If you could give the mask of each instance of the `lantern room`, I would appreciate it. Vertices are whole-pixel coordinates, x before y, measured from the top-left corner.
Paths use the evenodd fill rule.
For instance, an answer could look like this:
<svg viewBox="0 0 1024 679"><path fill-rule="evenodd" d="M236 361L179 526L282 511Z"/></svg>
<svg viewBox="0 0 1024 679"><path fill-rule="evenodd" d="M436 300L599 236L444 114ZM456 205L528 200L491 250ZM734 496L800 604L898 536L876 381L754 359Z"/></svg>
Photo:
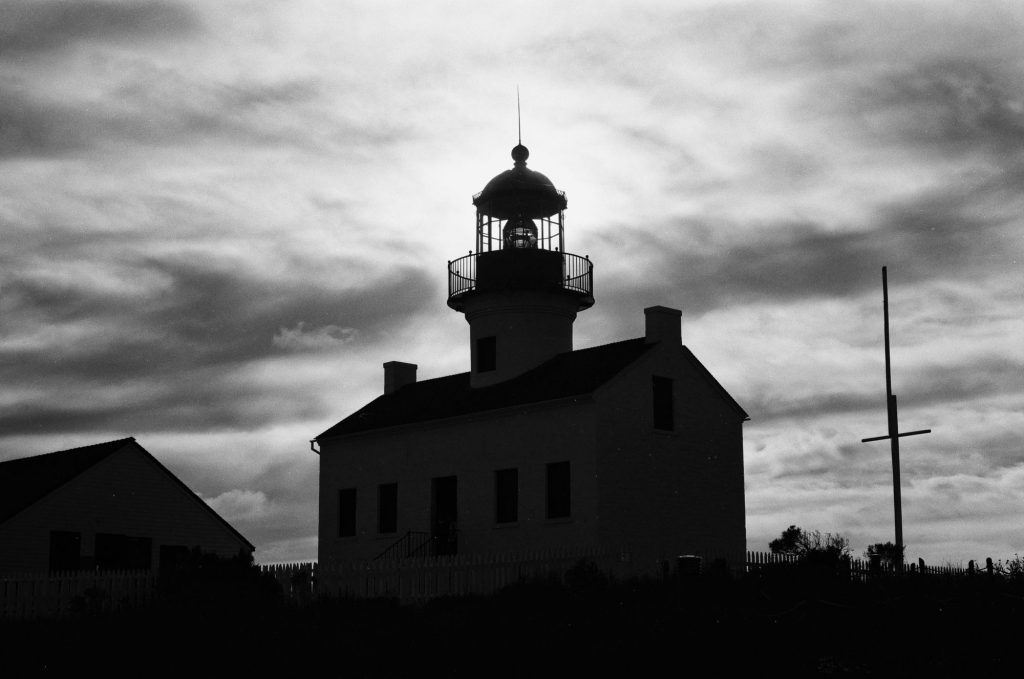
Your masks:
<svg viewBox="0 0 1024 679"><path fill-rule="evenodd" d="M539 249L559 252L564 251L563 228L563 212L567 204L564 192L558 191L547 176L525 167L530 151L520 143L511 151L515 166L493 178L473 200L477 210L477 233L476 252L481 253L504 249Z"/></svg>
<svg viewBox="0 0 1024 679"><path fill-rule="evenodd" d="M519 144L512 149L513 168L501 173L489 181L481 192L472 197L476 209L476 249L463 257L449 262L449 306L460 311L464 310L465 295L482 290L515 289L559 288L578 297L578 310L592 307L592 264L588 258L564 252L564 211L567 205L565 193L556 189L549 177L526 166L530 150Z"/></svg>
<svg viewBox="0 0 1024 679"><path fill-rule="evenodd" d="M491 385L519 375L560 353L572 350L572 325L578 312L593 305L593 267L590 258L564 252L564 213L567 203L564 192L558 191L548 177L525 166L530 152L520 143L512 151L514 166L493 178L473 200L476 210L476 251L448 263L449 283L448 306L465 314L471 334L471 386L478 387Z"/></svg>

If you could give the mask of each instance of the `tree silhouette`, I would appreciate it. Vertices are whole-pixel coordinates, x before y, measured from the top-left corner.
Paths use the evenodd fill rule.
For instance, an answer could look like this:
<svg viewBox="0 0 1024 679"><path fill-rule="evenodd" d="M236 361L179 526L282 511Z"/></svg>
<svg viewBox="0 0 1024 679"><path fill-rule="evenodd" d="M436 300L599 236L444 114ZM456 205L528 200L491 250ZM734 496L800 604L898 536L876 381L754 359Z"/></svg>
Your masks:
<svg viewBox="0 0 1024 679"><path fill-rule="evenodd" d="M851 550L848 538L836 533L822 533L818 530L806 531L794 525L783 531L780 537L770 542L769 547L773 553L794 555L801 557L828 557L836 560L848 557Z"/></svg>
<svg viewBox="0 0 1024 679"><path fill-rule="evenodd" d="M793 525L783 531L780 537L770 542L769 547L772 553L781 554L799 555L801 552L801 545L804 539L804 531L800 528Z"/></svg>
<svg viewBox="0 0 1024 679"><path fill-rule="evenodd" d="M877 543L870 545L864 553L865 558L870 559L875 556L879 557L882 563L895 566L902 563L905 552L905 544L901 550L893 543L890 541L883 543Z"/></svg>

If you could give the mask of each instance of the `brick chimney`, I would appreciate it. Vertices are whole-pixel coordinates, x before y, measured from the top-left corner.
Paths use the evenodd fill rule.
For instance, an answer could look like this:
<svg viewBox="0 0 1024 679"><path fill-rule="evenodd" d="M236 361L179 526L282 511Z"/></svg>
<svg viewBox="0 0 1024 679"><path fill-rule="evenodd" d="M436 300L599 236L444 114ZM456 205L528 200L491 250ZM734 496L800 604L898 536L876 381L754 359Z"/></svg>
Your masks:
<svg viewBox="0 0 1024 679"><path fill-rule="evenodd" d="M391 394L407 384L411 384L416 382L416 373L418 365L396 361L391 361L383 364L384 370L384 395Z"/></svg>
<svg viewBox="0 0 1024 679"><path fill-rule="evenodd" d="M681 311L663 306L653 306L644 309L645 317L645 343L666 342L681 346Z"/></svg>

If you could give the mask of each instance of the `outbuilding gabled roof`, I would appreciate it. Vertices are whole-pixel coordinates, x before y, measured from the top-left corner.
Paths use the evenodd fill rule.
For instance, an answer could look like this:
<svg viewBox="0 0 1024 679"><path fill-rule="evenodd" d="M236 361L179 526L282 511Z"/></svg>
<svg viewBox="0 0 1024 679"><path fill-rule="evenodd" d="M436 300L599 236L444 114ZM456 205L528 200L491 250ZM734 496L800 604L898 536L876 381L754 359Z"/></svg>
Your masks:
<svg viewBox="0 0 1024 679"><path fill-rule="evenodd" d="M647 352L654 345L645 343L644 337L560 354L522 375L488 387L471 388L469 372L408 384L391 394L379 397L318 436L318 441L334 437L388 427L429 421L516 406L555 400L588 394L594 391Z"/></svg>
<svg viewBox="0 0 1024 679"><path fill-rule="evenodd" d="M132 437L46 454L0 462L0 523L4 522L79 476L113 454L129 446L136 449L153 463L174 483L181 487L213 517L227 528L251 550L255 547L176 476L147 451Z"/></svg>
<svg viewBox="0 0 1024 679"><path fill-rule="evenodd" d="M11 460L0 463L0 524L115 452L134 442L134 438L127 438L41 455Z"/></svg>

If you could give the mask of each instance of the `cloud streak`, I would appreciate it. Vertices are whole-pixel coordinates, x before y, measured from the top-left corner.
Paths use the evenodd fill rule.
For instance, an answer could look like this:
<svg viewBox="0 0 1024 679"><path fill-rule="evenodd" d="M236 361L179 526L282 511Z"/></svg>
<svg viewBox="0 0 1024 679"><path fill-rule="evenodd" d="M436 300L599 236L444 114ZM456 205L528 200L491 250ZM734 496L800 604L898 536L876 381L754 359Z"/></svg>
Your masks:
<svg viewBox="0 0 1024 679"><path fill-rule="evenodd" d="M0 10L0 60L37 57L48 52L69 50L79 43L104 42L121 42L159 40L171 36L188 34L199 29L201 25L198 17L179 3L158 1L126 2L107 2L88 0L72 3L65 3L58 0L9 0Z"/></svg>

